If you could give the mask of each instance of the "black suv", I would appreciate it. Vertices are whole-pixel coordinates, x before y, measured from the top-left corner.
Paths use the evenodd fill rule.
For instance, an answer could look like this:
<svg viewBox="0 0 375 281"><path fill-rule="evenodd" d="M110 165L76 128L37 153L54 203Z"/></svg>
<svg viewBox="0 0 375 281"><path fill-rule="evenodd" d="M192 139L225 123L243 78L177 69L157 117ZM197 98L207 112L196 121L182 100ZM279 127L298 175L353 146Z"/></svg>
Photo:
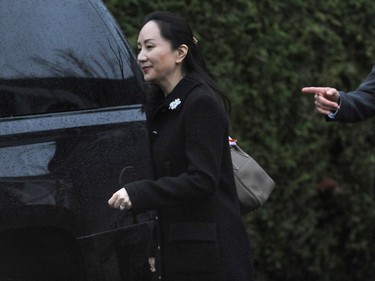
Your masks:
<svg viewBox="0 0 375 281"><path fill-rule="evenodd" d="M100 0L0 0L0 280L110 280L148 280L147 247L153 225L152 212L137 215L109 208L107 202L111 195L126 182L150 177L149 156L146 122L140 105L143 98L142 79L133 53L114 19Z"/></svg>

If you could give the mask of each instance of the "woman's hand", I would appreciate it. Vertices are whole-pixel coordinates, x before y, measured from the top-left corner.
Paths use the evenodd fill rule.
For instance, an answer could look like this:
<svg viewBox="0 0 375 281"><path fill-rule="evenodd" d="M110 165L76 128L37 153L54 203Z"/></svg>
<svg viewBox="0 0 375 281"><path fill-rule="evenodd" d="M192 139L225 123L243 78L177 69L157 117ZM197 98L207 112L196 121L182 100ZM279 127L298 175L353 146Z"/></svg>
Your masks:
<svg viewBox="0 0 375 281"><path fill-rule="evenodd" d="M126 188L121 188L121 189L114 193L110 199L109 199L108 203L110 207L122 210L126 209L130 209L132 205L130 199L126 190L124 189Z"/></svg>

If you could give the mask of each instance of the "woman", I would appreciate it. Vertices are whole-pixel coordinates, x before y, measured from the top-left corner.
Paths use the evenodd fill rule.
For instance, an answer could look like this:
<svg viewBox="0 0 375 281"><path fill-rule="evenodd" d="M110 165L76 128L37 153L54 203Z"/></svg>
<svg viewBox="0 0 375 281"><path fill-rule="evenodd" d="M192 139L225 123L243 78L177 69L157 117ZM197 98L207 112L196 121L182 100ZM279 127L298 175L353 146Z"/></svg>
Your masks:
<svg viewBox="0 0 375 281"><path fill-rule="evenodd" d="M138 38L138 61L143 71L145 81L150 82L154 87L145 105L151 138L152 161L157 180L141 180L127 184L113 195L109 201L111 207L140 212L157 209L158 213L157 224L158 244L156 252L156 279L172 281L188 280L193 281L248 281L253 279L248 237L241 219L235 186L228 142L228 123L226 110L228 103L223 93L210 77L206 70L204 59L188 24L179 16L166 12L154 12L146 17Z"/></svg>

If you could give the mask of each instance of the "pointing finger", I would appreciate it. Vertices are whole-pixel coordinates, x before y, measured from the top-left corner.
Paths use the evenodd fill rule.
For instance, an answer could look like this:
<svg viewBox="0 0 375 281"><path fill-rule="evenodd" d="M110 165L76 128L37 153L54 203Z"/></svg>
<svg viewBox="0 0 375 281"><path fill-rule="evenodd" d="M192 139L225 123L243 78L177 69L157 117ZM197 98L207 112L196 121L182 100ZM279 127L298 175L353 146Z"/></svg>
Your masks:
<svg viewBox="0 0 375 281"><path fill-rule="evenodd" d="M302 94L303 93L312 94L318 94L322 95L326 94L326 92L331 88L323 87L305 87L301 89Z"/></svg>

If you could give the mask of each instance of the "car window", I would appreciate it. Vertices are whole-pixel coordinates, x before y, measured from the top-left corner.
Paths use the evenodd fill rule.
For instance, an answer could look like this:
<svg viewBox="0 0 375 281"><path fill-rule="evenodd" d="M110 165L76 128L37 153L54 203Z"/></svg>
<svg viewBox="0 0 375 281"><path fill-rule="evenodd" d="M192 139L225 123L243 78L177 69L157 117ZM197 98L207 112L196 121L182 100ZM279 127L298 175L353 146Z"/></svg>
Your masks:
<svg viewBox="0 0 375 281"><path fill-rule="evenodd" d="M52 0L18 1L0 1L0 60L0 116L9 116L107 107L140 103L142 98L141 80L135 58L127 42L122 35L115 21L100 1Z"/></svg>

